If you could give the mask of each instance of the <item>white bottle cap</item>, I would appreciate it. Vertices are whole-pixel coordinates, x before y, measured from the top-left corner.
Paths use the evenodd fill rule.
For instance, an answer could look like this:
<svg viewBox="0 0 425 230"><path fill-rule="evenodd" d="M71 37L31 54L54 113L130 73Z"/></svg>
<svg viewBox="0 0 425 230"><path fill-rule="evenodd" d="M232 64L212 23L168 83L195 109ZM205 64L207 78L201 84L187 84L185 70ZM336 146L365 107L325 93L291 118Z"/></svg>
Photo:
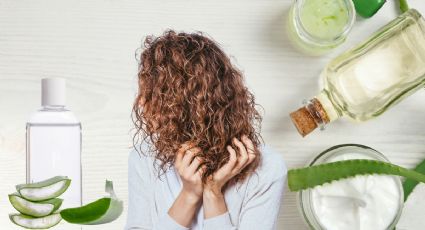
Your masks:
<svg viewBox="0 0 425 230"><path fill-rule="evenodd" d="M45 78L43 79L42 80L42 106L65 106L66 92L66 82L64 78Z"/></svg>

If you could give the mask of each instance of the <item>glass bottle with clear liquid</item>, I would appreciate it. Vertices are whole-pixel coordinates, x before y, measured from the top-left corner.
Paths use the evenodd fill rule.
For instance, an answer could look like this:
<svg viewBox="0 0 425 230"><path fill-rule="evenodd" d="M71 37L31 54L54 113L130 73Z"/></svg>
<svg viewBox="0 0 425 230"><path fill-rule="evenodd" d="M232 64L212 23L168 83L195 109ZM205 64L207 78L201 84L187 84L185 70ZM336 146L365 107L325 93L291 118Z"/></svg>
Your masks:
<svg viewBox="0 0 425 230"><path fill-rule="evenodd" d="M306 135L318 127L323 128L325 124L333 121L344 115L356 121L364 121L378 116L403 99L425 86L425 21L419 12L414 9L410 9L379 30L363 43L337 57L326 66L321 75L324 87L320 94L305 103L305 106L292 113L290 117L302 136Z"/></svg>
<svg viewBox="0 0 425 230"><path fill-rule="evenodd" d="M67 191L60 196L65 200L60 208L77 207L82 205L82 183L81 160L81 125L73 113L65 108L65 94L66 92L65 79L57 78L42 79L42 108L33 114L27 124L26 128L27 142L26 168L27 183L38 182L56 176L66 176L71 179L71 183Z"/></svg>

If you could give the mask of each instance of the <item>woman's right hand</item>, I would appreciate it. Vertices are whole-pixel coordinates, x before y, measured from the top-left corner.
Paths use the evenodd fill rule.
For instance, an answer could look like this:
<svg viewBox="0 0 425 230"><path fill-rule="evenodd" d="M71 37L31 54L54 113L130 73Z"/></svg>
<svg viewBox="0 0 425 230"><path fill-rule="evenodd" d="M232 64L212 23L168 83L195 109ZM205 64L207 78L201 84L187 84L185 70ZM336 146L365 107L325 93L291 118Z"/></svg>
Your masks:
<svg viewBox="0 0 425 230"><path fill-rule="evenodd" d="M177 153L174 165L176 172L179 174L183 184L183 188L171 207L168 212L169 216L182 226L189 228L202 201L203 189L203 185L201 177L204 169L200 166L202 162L197 156L202 150L189 144L183 144Z"/></svg>
<svg viewBox="0 0 425 230"><path fill-rule="evenodd" d="M181 192L190 197L197 200L202 200L203 190L202 175L205 167L199 167L202 163L200 158L196 157L201 151L201 149L192 145L186 143L178 150L174 166L182 181L183 187Z"/></svg>

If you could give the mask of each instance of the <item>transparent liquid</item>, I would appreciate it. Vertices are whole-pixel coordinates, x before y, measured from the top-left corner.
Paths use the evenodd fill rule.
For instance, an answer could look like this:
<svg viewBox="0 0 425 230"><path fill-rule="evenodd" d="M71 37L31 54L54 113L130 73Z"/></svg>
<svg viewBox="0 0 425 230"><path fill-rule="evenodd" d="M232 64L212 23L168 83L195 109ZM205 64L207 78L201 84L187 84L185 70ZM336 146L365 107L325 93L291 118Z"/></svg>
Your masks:
<svg viewBox="0 0 425 230"><path fill-rule="evenodd" d="M411 10L395 20L383 28L367 41L356 48L341 55L332 61L327 67L322 74L325 86L325 90L337 110L355 120L363 121L379 115L395 104L403 98L413 93L425 85L425 23L419 13L415 10Z"/></svg>
<svg viewBox="0 0 425 230"><path fill-rule="evenodd" d="M81 206L82 202L81 173L81 126L79 123L75 124L47 124L27 123L27 182L36 182L50 178L54 176L67 176L72 180L70 186L66 192L60 196L64 199L61 208L76 207Z"/></svg>

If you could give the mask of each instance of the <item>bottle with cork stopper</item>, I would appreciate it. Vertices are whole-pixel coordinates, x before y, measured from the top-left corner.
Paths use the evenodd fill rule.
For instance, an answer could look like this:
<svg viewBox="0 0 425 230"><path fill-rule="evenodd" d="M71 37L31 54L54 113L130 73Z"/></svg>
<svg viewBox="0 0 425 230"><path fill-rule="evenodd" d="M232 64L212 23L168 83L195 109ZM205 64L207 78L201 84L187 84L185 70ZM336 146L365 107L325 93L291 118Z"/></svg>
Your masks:
<svg viewBox="0 0 425 230"><path fill-rule="evenodd" d="M321 76L323 87L321 93L312 99L304 103L304 106L290 114L293 123L303 137L307 135L317 128L323 129L325 125L343 116L347 117L355 121L365 121L380 115L402 100L425 86L425 21L419 12L414 9L410 9L373 34L370 38L352 49L345 52L334 59L323 69Z"/></svg>
<svg viewBox="0 0 425 230"><path fill-rule="evenodd" d="M317 128L324 129L325 125L332 121L337 119L342 115L340 111L335 108L327 95L327 91L323 90L321 94L308 101L304 101L304 106L295 111L290 114L291 119L298 131L303 137L307 135Z"/></svg>

